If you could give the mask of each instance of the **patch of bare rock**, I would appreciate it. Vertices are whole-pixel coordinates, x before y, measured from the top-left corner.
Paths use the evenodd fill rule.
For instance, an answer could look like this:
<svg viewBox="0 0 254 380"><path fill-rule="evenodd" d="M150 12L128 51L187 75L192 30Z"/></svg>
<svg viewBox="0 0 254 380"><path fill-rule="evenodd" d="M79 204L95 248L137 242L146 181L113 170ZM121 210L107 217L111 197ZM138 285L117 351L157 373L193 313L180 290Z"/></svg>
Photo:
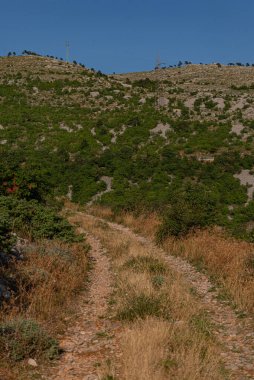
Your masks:
<svg viewBox="0 0 254 380"><path fill-rule="evenodd" d="M164 138L166 139L166 135L167 131L171 130L171 126L168 124L158 123L155 128L154 128L149 131L153 134L159 134Z"/></svg>
<svg viewBox="0 0 254 380"><path fill-rule="evenodd" d="M241 185L247 186L247 192L249 202L251 200L252 200L254 192L254 175L252 174L251 174L250 170L244 169L239 173L234 175L234 177L240 180Z"/></svg>

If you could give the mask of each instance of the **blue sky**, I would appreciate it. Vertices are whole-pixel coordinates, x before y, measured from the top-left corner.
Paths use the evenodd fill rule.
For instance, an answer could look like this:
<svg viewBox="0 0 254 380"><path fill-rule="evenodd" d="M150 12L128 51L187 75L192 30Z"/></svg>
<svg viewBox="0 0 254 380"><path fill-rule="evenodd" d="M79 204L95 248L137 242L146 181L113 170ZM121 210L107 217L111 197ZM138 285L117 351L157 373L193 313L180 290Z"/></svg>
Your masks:
<svg viewBox="0 0 254 380"><path fill-rule="evenodd" d="M78 61L107 73L148 70L153 68L158 54L167 65L174 64L181 60L189 60L197 63L219 61L223 63L240 61L254 63L254 0L117 0L0 0L0 30L1 34L0 55L6 55L10 50L19 53L25 49L65 58L65 40L70 41L71 59Z"/></svg>

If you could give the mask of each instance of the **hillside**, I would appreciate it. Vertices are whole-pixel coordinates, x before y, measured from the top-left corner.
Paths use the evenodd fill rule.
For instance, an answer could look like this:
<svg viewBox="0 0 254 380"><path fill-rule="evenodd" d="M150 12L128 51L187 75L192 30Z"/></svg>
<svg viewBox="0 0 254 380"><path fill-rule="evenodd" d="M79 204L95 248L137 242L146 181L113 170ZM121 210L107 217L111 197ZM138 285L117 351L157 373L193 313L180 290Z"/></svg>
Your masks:
<svg viewBox="0 0 254 380"><path fill-rule="evenodd" d="M254 170L254 68L216 65L193 65L140 73L131 73L108 76L94 70L52 58L30 55L0 58L0 359L0 380L46 379L161 380L171 378L192 380L253 378L253 314Z"/></svg>
<svg viewBox="0 0 254 380"><path fill-rule="evenodd" d="M254 180L252 173L254 165L253 152L254 110L253 106L254 92L253 67L238 67L210 65L190 65L180 68L162 69L157 71L109 76L54 59L34 56L0 58L0 125L2 194L14 191L17 187L21 188L23 183L40 181L39 177L46 181L48 190L55 195L67 195L75 201L82 203L88 202L106 189L106 183L100 178L112 179L112 190L101 197L101 201L117 210L141 207L152 209L162 208L190 188L203 199L186 201L202 203L209 201L211 212L211 223L227 226L238 235L252 238L252 220Z"/></svg>

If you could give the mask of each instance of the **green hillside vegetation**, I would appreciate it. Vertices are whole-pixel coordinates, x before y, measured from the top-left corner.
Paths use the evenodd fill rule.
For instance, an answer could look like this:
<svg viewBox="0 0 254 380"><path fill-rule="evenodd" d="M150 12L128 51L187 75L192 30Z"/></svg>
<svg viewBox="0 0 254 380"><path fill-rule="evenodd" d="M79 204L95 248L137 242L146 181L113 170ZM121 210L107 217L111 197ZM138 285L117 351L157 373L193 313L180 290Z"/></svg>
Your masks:
<svg viewBox="0 0 254 380"><path fill-rule="evenodd" d="M172 215L171 206L175 205L176 199L183 196L186 208L191 207L186 197L188 186L194 186L198 204L204 195L212 202L213 213L216 217L213 222L227 227L235 234L252 240L252 232L244 228L252 218L250 210L254 207L251 199L246 208L247 191L233 175L244 169L252 170L254 165L253 146L253 121L250 117L245 119L243 113L251 106L254 94L252 86L248 84L248 93L232 84L232 77L238 83L241 78L233 76L234 70L243 75L251 75L254 69L241 67L193 66L163 70L155 72L125 76L108 77L79 66L48 58L29 56L1 58L0 63L1 82L0 87L0 101L1 196L12 195L27 200L31 198L39 201L65 195L72 185L72 200L85 204L97 193L105 189L105 183L99 179L104 176L113 177L113 189L102 197L101 203L113 207L116 211L124 209L133 210L141 209L166 210ZM232 125L237 122L245 125L241 135L231 132ZM158 124L171 126L164 133L152 131ZM209 219L200 221L196 214L194 226L210 224ZM156 106L159 97L168 99L168 105ZM247 96L246 104L238 109L234 104ZM214 81L218 81L224 77L223 88L215 87ZM185 103L195 96L192 108ZM224 107L217 105L218 98L224 103ZM206 76L206 83L201 81ZM248 136L243 139L244 132Z"/></svg>

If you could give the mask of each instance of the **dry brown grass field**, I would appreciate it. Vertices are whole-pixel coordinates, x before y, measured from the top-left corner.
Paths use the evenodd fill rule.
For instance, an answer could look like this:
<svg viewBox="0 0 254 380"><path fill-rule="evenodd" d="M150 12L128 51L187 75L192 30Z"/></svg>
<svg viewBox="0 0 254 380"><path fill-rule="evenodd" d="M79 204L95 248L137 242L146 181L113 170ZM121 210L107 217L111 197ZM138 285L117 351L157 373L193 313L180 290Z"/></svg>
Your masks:
<svg viewBox="0 0 254 380"><path fill-rule="evenodd" d="M220 229L214 229L198 231L180 239L168 238L164 241L163 248L171 254L182 257L188 260L201 270L206 270L208 275L221 286L221 291L222 297L229 299L238 307L253 314L254 308L254 245L246 242L237 240L228 236ZM93 207L93 212L95 215L122 223L127 226L149 238L154 240L157 229L160 224L160 218L155 214L136 216L129 213L123 213L115 217L111 210L107 208Z"/></svg>

